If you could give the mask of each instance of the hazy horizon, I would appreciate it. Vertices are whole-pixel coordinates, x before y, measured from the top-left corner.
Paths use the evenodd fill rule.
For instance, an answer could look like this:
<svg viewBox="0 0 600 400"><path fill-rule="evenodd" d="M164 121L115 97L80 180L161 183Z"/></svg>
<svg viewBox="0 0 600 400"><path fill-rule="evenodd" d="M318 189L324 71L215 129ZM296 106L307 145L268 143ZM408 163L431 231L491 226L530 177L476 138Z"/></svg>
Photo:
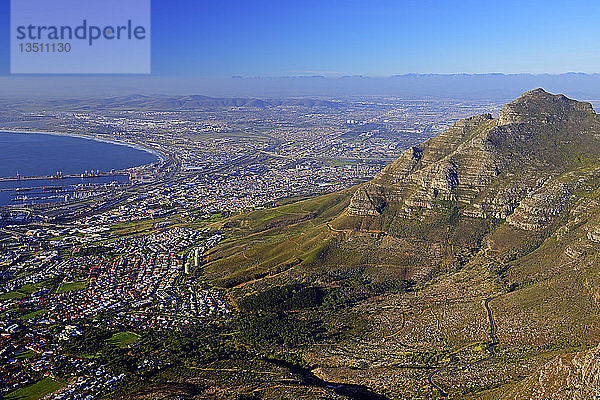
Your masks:
<svg viewBox="0 0 600 400"><path fill-rule="evenodd" d="M0 98L58 98L63 99L93 97L100 98L133 95L203 95L213 97L325 97L329 98L370 96L410 98L505 100L517 97L525 91L541 87L550 92L564 94L570 97L586 100L600 99L600 74L569 73L561 74L407 74L383 77L361 76L328 77L322 76L238 77L221 78L152 76L137 75L131 76L84 76L0 76Z"/></svg>

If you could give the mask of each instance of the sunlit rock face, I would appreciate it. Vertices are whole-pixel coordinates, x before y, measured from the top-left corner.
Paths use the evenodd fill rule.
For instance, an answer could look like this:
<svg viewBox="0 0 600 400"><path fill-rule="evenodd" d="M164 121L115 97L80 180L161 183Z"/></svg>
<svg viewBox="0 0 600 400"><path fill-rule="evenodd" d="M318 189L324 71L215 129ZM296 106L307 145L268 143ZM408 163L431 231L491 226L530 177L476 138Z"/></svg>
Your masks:
<svg viewBox="0 0 600 400"><path fill-rule="evenodd" d="M584 400L597 398L600 387L600 346L581 352L561 355L546 364L536 373L524 380L502 399L509 400L567 399L574 400Z"/></svg>
<svg viewBox="0 0 600 400"><path fill-rule="evenodd" d="M589 103L571 100L562 95L552 95L539 88L524 94L518 99L504 106L496 119L487 114L460 120L442 134L408 150L395 162L387 167L357 191L348 208L348 213L355 217L385 217L390 215L408 217L435 209L437 205L453 204L459 208L461 215L468 217L505 219L511 225L528 230L539 229L559 216L581 185L580 176L570 178L564 175L583 167L600 156L600 121Z"/></svg>

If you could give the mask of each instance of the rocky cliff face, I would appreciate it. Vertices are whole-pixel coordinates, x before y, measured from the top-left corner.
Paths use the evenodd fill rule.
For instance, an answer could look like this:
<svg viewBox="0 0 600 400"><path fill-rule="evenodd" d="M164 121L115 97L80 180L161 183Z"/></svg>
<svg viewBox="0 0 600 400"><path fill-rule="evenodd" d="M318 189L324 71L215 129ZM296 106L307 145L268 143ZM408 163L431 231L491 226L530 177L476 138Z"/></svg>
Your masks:
<svg viewBox="0 0 600 400"><path fill-rule="evenodd" d="M529 230L539 229L559 215L574 192L573 186L561 181L562 175L585 164L587 160L600 156L600 121L590 104L571 100L562 95L553 95L537 88L503 107L497 119L487 114L458 121L444 133L408 150L395 162L387 167L371 181L356 192L347 211L355 217L387 218L391 215L411 218L440 204L456 204L462 216L478 218L501 218L516 227Z"/></svg>
<svg viewBox="0 0 600 400"><path fill-rule="evenodd" d="M600 389L600 346L587 351L561 355L546 364L534 375L526 379L503 398L507 400L530 400L547 399L560 400L564 399L577 400L597 399Z"/></svg>

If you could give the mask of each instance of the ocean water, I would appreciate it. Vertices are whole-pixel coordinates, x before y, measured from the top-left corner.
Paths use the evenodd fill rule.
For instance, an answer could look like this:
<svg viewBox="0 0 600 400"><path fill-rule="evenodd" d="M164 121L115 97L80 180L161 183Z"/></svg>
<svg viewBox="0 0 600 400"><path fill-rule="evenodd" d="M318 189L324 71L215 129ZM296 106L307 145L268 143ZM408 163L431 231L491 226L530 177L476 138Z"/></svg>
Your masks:
<svg viewBox="0 0 600 400"><path fill-rule="evenodd" d="M70 136L30 133L14 133L0 132L0 177L14 177L18 172L21 176L42 175L52 175L59 171L65 174L81 173L87 170L98 170L106 172L112 169L121 169L151 163L157 161L157 156L146 151L127 146Z"/></svg>
<svg viewBox="0 0 600 400"><path fill-rule="evenodd" d="M65 175L95 171L108 172L113 169L117 170L152 163L158 161L158 157L150 152L127 146L70 136L30 133L18 133L0 132L0 177L29 176L53 175L60 171ZM110 176L112 177L74 178L55 180L40 180L0 182L0 205L23 204L34 202L50 202L63 200L65 194L72 192L77 185L96 185L127 181L127 176ZM29 197L28 200L15 201L16 197ZM44 198L44 200L31 200L31 198ZM26 190L26 188L37 188L33 190ZM11 190L19 187L19 191Z"/></svg>

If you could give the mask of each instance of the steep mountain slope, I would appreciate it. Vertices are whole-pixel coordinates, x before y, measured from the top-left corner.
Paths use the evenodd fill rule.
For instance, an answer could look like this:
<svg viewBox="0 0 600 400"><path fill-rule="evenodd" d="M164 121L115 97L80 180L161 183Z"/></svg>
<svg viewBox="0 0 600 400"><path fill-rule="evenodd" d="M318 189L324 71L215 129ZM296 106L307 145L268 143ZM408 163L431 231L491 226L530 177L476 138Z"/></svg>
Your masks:
<svg viewBox="0 0 600 400"><path fill-rule="evenodd" d="M283 313L318 327L306 341L300 340L290 348L323 381L363 385L390 398L533 398L568 380L574 387L555 398L585 398L584 385L595 380L594 348L600 341L600 251L600 119L590 105L536 89L505 106L496 119L487 114L459 121L442 134L408 150L370 182L349 191L235 217L219 228L231 238L213 250L202 274L228 289L243 315L249 302L282 309ZM287 293L304 293L291 283L321 291L297 309L279 307L277 301L256 300L264 293ZM270 323L263 318L252 334L268 328Z"/></svg>
<svg viewBox="0 0 600 400"><path fill-rule="evenodd" d="M413 148L388 167L354 196L349 208L350 216L382 216L382 225L386 225L385 217L391 212L408 217L416 216L420 209L432 210L438 202L453 202L462 207L461 214L481 218L508 218L509 224L527 229L538 228L560 210L560 201L546 196L549 208L543 216L535 215L532 204L539 200L535 193L564 194L567 188L544 184L563 173L595 160L600 152L597 133L599 121L590 104L577 102L562 96L554 96L539 89L527 93L502 109L497 119L492 119L490 115L483 115L460 121L443 134Z"/></svg>
<svg viewBox="0 0 600 400"><path fill-rule="evenodd" d="M544 365L537 373L520 383L503 398L505 399L518 400L557 399L572 399L583 400L596 398L600 390L600 348L596 347L586 351L561 355Z"/></svg>

